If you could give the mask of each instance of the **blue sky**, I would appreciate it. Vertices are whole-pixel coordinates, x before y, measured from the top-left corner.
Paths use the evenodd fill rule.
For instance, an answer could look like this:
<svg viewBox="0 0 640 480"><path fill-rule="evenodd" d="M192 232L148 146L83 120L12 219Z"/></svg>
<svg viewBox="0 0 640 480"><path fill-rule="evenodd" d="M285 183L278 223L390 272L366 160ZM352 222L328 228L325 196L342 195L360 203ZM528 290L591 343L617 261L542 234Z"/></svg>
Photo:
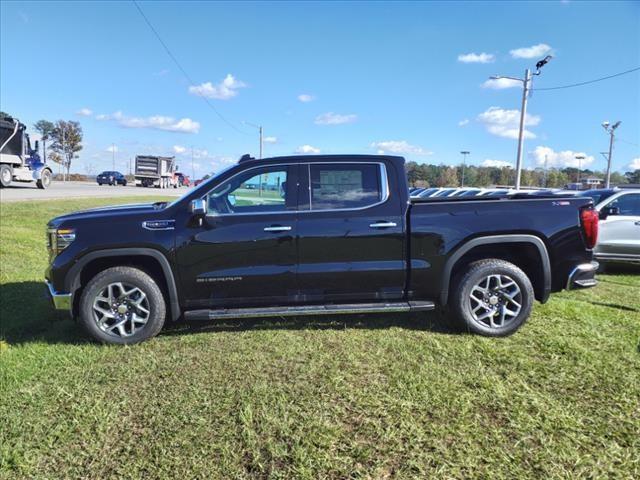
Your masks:
<svg viewBox="0 0 640 480"><path fill-rule="evenodd" d="M111 144L116 144L116 168L125 172L128 160L138 153L177 154L185 172L191 173L191 147L195 153L196 175L217 170L247 152L258 155L257 131L243 121L265 126L265 156L304 153L397 153L417 162L459 164L461 150L471 150L470 163L487 164L515 161L517 120L522 90L483 84L491 74L519 76L547 53L555 55L533 87L553 87L594 79L640 66L640 2L547 2L273 3L141 2L140 6L194 83L185 79L131 2L1 2L0 107L30 126L39 119L76 119L84 126L85 147L72 170L83 173L111 168ZM545 160L558 167L572 164L575 152L586 153L588 167L602 169L606 163L599 153L608 149L608 136L600 125L605 120L622 120L613 157L615 170L627 171L632 163L640 169L640 71L577 88L534 92L529 102L525 165L530 168ZM204 102L203 95L235 127L230 127Z"/></svg>

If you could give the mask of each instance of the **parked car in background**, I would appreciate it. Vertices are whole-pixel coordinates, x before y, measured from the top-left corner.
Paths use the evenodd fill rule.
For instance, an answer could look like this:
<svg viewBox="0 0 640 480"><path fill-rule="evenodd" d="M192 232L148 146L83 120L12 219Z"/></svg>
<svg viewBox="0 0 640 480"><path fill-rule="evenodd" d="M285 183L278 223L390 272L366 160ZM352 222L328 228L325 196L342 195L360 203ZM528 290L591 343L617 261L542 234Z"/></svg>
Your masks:
<svg viewBox="0 0 640 480"><path fill-rule="evenodd" d="M605 190L596 205L596 209L599 213L600 219L600 232L599 239L594 251L595 258L601 262L624 262L640 264L640 189ZM595 198L600 190L596 190L588 195L584 191L578 196Z"/></svg>
<svg viewBox="0 0 640 480"><path fill-rule="evenodd" d="M186 175L180 172L176 172L175 175L177 178L177 183L179 187L183 186L187 187L191 186L191 182L190 178Z"/></svg>
<svg viewBox="0 0 640 480"><path fill-rule="evenodd" d="M125 176L121 173L117 171L105 171L96 176L96 180L99 185L107 184L108 185L118 185L127 186L127 180Z"/></svg>
<svg viewBox="0 0 640 480"><path fill-rule="evenodd" d="M199 185L203 182L210 178L214 174L205 174L202 178L195 180L194 185L194 186L198 186Z"/></svg>
<svg viewBox="0 0 640 480"><path fill-rule="evenodd" d="M577 193L578 196L585 197L591 197L595 205L597 205L604 201L604 200L621 191L619 188L612 188L606 189L595 189L583 191Z"/></svg>

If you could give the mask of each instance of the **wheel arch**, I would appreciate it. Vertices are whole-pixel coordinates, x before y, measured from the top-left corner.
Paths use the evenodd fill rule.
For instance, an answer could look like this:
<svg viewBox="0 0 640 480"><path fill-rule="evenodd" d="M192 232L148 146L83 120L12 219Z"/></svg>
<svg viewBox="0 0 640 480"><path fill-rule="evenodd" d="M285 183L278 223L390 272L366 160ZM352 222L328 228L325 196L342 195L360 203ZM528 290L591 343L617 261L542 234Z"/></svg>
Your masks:
<svg viewBox="0 0 640 480"><path fill-rule="evenodd" d="M170 264L165 255L157 250L149 248L122 248L120 249L110 249L91 252L79 259L70 270L65 279L65 290L74 293L74 313L76 310L79 295L75 293L82 288L88 277L93 277L97 272L109 267L126 265L141 268L153 276L156 280L160 280L159 287L168 294L169 308L172 320L177 320L181 314L178 292L174 274Z"/></svg>
<svg viewBox="0 0 640 480"><path fill-rule="evenodd" d="M523 234L485 236L472 239L464 243L451 254L445 263L442 278L442 289L440 297L441 305L447 305L451 284L456 274L456 270L473 261L483 258L494 258L503 259L511 262L523 269L533 284L536 298L543 303L548 299L552 286L551 264L547 248L542 239L534 235ZM533 252L538 255L536 259L528 257ZM520 252L519 245L524 245L525 249ZM496 250L497 244L504 247ZM526 260L540 260L538 263Z"/></svg>

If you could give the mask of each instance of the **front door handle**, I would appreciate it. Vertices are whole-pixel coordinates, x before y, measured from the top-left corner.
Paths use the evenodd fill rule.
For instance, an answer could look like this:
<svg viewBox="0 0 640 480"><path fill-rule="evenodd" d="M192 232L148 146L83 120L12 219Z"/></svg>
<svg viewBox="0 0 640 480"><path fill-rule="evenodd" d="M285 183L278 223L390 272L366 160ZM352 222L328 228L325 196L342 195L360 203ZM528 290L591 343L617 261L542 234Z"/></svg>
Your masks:
<svg viewBox="0 0 640 480"><path fill-rule="evenodd" d="M398 225L394 222L377 222L369 225L370 228L377 228L375 229L386 228L395 227Z"/></svg>
<svg viewBox="0 0 640 480"><path fill-rule="evenodd" d="M635 223L636 226L640 226L640 221L638 221L636 222Z"/></svg>
<svg viewBox="0 0 640 480"><path fill-rule="evenodd" d="M263 230L266 232L280 232L291 231L292 227L290 226L285 226L275 225L273 226L265 227Z"/></svg>

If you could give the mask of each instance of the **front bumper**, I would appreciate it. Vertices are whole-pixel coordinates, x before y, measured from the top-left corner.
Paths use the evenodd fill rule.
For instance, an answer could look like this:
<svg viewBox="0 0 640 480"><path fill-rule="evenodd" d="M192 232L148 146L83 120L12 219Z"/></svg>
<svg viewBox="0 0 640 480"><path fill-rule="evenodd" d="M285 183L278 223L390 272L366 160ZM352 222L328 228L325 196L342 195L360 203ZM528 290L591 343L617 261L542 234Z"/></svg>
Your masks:
<svg viewBox="0 0 640 480"><path fill-rule="evenodd" d="M60 293L55 291L52 284L48 281L46 281L47 289L48 287L49 296L52 301L53 305L56 310L63 310L71 312L72 308L72 293Z"/></svg>
<svg viewBox="0 0 640 480"><path fill-rule="evenodd" d="M597 281L595 278L595 274L599 266L598 262L593 261L591 262L578 265L573 269L569 275L566 288L568 290L593 287L597 285Z"/></svg>

